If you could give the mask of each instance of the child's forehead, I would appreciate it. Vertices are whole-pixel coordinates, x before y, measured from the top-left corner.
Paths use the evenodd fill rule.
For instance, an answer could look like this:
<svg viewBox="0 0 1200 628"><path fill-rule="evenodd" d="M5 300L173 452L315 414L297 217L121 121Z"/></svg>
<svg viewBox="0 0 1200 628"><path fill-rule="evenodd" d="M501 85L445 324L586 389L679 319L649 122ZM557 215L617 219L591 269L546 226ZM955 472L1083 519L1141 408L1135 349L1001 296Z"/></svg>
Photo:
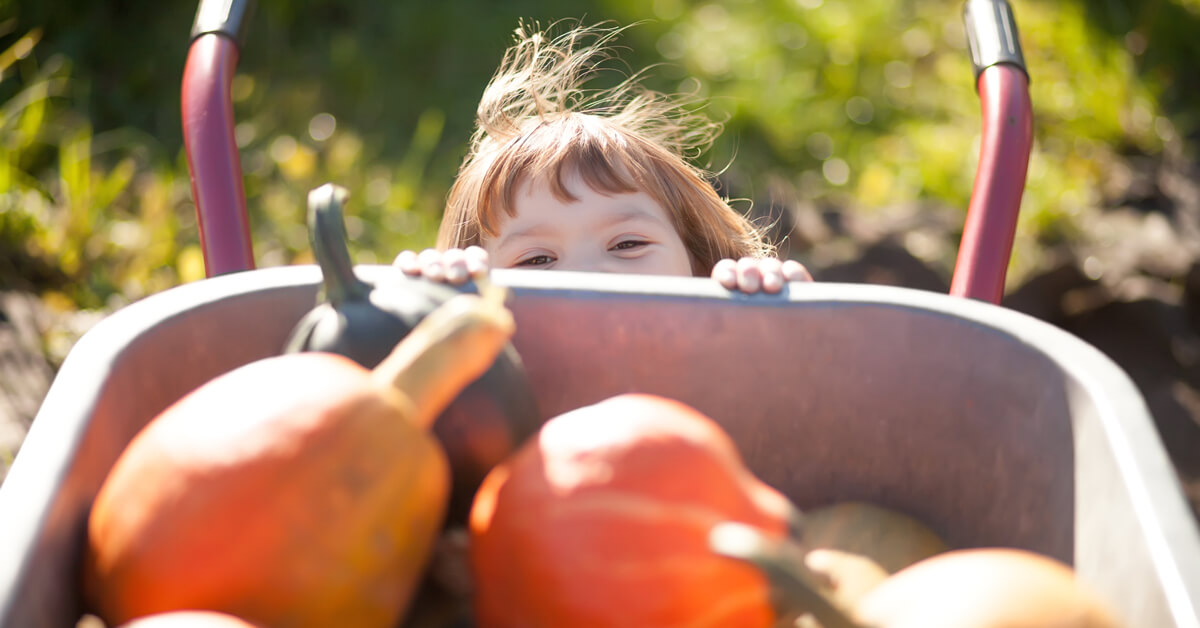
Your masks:
<svg viewBox="0 0 1200 628"><path fill-rule="evenodd" d="M545 202L550 199L562 204L571 204L593 195L608 197L632 193L651 193L633 174L630 167L620 162L609 159L561 159L556 162L534 166L526 162L523 168L510 170L505 180L496 181L488 195L488 201L481 206L484 231L494 235L500 224L520 212L523 204Z"/></svg>
<svg viewBox="0 0 1200 628"><path fill-rule="evenodd" d="M646 192L632 177L626 168L615 163L614 173L620 177L620 185L615 186L597 177L587 177L584 168L574 164L564 164L561 169L528 173L514 182L514 191L517 198L525 197L548 192L562 201L576 200L580 196L589 192L607 196L633 192Z"/></svg>
<svg viewBox="0 0 1200 628"><path fill-rule="evenodd" d="M516 196L527 196L536 192L548 192L558 200L564 202L573 201L590 192L606 196L636 192L649 192L644 183L643 168L630 160L623 159L621 155L589 155L577 155L575 159L563 159L539 168L532 168L516 176L507 195L510 199Z"/></svg>

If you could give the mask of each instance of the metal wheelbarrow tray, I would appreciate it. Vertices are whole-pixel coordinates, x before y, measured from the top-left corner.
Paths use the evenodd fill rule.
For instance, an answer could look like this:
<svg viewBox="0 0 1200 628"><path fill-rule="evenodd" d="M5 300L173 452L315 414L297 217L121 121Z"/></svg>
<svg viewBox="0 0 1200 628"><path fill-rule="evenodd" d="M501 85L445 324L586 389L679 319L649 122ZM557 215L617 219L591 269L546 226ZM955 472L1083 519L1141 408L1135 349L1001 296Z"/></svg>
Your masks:
<svg viewBox="0 0 1200 628"><path fill-rule="evenodd" d="M733 437L752 470L802 507L862 498L923 519L955 547L1004 546L1031 549L1066 561L1131 627L1200 628L1200 534L1144 403L1128 377L1097 349L1049 324L977 299L1000 302L1032 138L1027 77L1010 8L1005 0L967 0L964 13L984 120L979 166L950 296L901 288L830 284L793 285L780 296L729 294L710 280L495 270L495 282L511 286L518 329L514 342L527 367L545 418L622 392L643 391L680 399L716 419ZM216 375L280 351L294 324L316 303L320 272L314 265L254 270L229 95L247 0L201 0L184 78L182 113L207 272L214 278L168 290L118 311L83 337L63 365L0 492L0 627L72 627L83 611L78 574L89 508L110 467L134 434L169 403ZM364 279L381 279L389 267L360 266Z"/></svg>
<svg viewBox="0 0 1200 628"><path fill-rule="evenodd" d="M845 284L792 285L783 295L731 295L709 280L496 270L495 280L514 289L511 304L519 327L514 342L521 353L546 417L622 392L645 391L680 399L715 418L733 436L753 471L804 508L837 500L865 499L910 513L932 525L953 547L1006 546L1035 550L1066 561L1133 627L1200 627L1200 536L1142 399L1124 372L1092 346L1043 322L991 304L909 289ZM120 310L84 336L65 362L0 493L0 624L13 627L72 626L81 613L78 570L89 507L106 473L127 442L154 414L205 380L249 361L278 353L294 323L316 302L320 272L310 265L241 272L175 288ZM363 278L379 280L389 267L362 266Z"/></svg>

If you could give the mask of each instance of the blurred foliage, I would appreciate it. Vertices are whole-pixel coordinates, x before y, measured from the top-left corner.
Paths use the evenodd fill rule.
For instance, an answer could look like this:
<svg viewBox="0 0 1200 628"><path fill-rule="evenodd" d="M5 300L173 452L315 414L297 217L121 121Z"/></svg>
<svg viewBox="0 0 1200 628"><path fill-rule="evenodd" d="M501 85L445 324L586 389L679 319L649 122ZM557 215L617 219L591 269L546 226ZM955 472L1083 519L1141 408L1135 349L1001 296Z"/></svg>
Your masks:
<svg viewBox="0 0 1200 628"><path fill-rule="evenodd" d="M431 245L444 198L470 134L475 103L521 16L550 22L561 16L639 24L624 35L622 59L632 68L659 63L648 82L656 88L697 93L711 99L710 115L726 121L726 131L704 160L722 173L725 194L761 205L809 203L874 213L919 201L967 207L978 152L979 106L964 45L960 3L937 0L443 0L259 0L233 87L239 144L258 263L263 266L309 262L303 203L309 189L332 180L352 193L347 228L359 263L386 262L399 250ZM179 122L179 86L195 4L140 0L0 0L0 282L27 281L65 306L110 307L204 275ZM1200 89L1191 66L1200 56L1199 0L1013 0L1031 76L1036 140L1010 279L1016 281L1038 267L1042 246L1071 239L1077 219L1108 204L1114 165L1132 155L1158 155L1167 147L1193 155L1200 127ZM949 273L957 241L917 253Z"/></svg>
<svg viewBox="0 0 1200 628"><path fill-rule="evenodd" d="M50 293L51 301L64 307L102 308L110 297L124 293L139 295L169 287L179 280L170 270L180 250L196 237L194 228L189 230L177 209L186 199L186 190L176 185L181 170L152 152L153 139L131 126L96 132L85 114L70 107L71 61L62 54L50 55L41 63L33 52L43 32L35 28L18 37L0 55L5 100L0 110L0 277L4 282L17 281Z"/></svg>

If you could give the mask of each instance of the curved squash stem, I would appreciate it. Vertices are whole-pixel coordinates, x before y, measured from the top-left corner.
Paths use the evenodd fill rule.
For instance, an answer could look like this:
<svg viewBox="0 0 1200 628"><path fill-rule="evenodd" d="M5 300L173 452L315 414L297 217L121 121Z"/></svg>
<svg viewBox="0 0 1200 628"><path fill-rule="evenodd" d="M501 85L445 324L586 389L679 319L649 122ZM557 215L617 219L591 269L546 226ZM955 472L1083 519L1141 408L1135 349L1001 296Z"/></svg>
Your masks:
<svg viewBox="0 0 1200 628"><path fill-rule="evenodd" d="M314 256L321 268L324 282L325 299L334 304L338 304L348 300L366 300L372 286L358 278L353 269L353 264L347 247L344 220L344 208L349 194L347 190L330 182L310 191L308 198L308 224Z"/></svg>
<svg viewBox="0 0 1200 628"><path fill-rule="evenodd" d="M456 295L425 317L372 372L372 377L382 385L394 387L412 402L415 412L413 418L423 429L429 429L434 421L465 387L482 375L493 363L514 332L515 324L511 313L504 304L508 291L501 286L480 286L483 297L470 294Z"/></svg>
<svg viewBox="0 0 1200 628"><path fill-rule="evenodd" d="M803 550L789 539L776 539L768 537L752 526L734 522L726 522L715 525L709 536L709 546L717 554L748 562L761 570L770 583L776 608L781 619L776 626L791 625L798 616L808 612L825 628L866 628L852 619L827 591L820 575L811 571L804 565Z"/></svg>

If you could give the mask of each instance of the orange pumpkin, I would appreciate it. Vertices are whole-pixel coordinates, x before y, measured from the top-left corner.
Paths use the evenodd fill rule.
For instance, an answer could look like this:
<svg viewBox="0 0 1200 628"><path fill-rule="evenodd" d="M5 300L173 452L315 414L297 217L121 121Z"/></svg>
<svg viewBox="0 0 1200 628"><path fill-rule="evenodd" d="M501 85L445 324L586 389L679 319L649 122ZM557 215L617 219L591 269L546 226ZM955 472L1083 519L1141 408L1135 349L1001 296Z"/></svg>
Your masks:
<svg viewBox="0 0 1200 628"><path fill-rule="evenodd" d="M787 536L795 511L783 496L754 477L744 466L732 441L713 421L682 403L650 395L623 395L552 418L532 440L488 475L476 496L470 518L470 559L475 582L475 615L481 628L723 625L745 627L770 626L774 618L766 580L752 566L717 555L707 545L708 532L719 522L736 520L775 537Z"/></svg>
<svg viewBox="0 0 1200 628"><path fill-rule="evenodd" d="M146 616L120 626L119 628L266 628L258 624L254 624L232 615L210 611L177 611Z"/></svg>
<svg viewBox="0 0 1200 628"><path fill-rule="evenodd" d="M1114 628L1120 625L1102 601L1077 580L1071 568L1054 559L1028 551L1008 548L983 548L952 551L924 560L891 576L856 604L855 615L864 625L884 628L918 626L930 628Z"/></svg>
<svg viewBox="0 0 1200 628"><path fill-rule="evenodd" d="M405 610L442 524L450 480L445 454L428 431L431 422L465 385L485 370L513 332L512 318L500 300L464 295L451 300L425 319L373 372L334 354L300 353L264 359L236 369L205 384L160 414L128 445L101 488L90 514L84 578L86 599L97 614L112 626L149 614L188 609L219 610L276 628L292 626L392 627Z"/></svg>

